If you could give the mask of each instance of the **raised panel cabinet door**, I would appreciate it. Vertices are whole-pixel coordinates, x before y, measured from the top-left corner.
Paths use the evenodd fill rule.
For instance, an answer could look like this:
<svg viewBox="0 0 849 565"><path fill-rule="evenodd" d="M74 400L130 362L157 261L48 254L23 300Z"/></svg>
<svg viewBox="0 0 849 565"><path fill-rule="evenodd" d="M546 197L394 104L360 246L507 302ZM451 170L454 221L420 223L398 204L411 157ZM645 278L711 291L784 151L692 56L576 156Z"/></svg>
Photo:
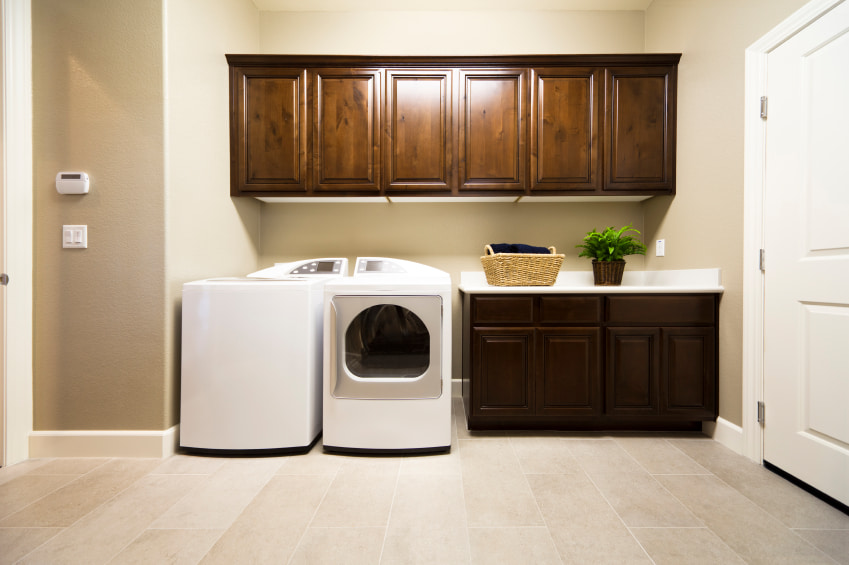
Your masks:
<svg viewBox="0 0 849 565"><path fill-rule="evenodd" d="M693 420L715 419L717 414L716 397L716 345L715 328L662 328L661 411L665 414L677 414Z"/></svg>
<svg viewBox="0 0 849 565"><path fill-rule="evenodd" d="M331 192L376 193L380 192L380 160L381 118L380 105L381 73L380 69L319 69L311 71L312 96L313 166L313 187L316 192Z"/></svg>
<svg viewBox="0 0 849 565"><path fill-rule="evenodd" d="M384 166L387 190L403 192L422 191L450 191L456 183L453 178L453 152L456 145L453 115L452 77L454 72L450 69L434 70L386 70L386 126Z"/></svg>
<svg viewBox="0 0 849 565"><path fill-rule="evenodd" d="M233 67L231 71L231 195L247 195L251 193L280 192L302 193L307 190L306 70L295 68L246 68Z"/></svg>
<svg viewBox="0 0 849 565"><path fill-rule="evenodd" d="M532 192L557 191L598 191L601 187L601 163L599 143L599 103L601 99L601 71L591 68L537 68L532 70L531 82L530 155L530 185Z"/></svg>
<svg viewBox="0 0 849 565"><path fill-rule="evenodd" d="M606 396L605 413L612 415L656 415L659 409L660 335L660 328L637 328L607 328L606 369Z"/></svg>
<svg viewBox="0 0 849 565"><path fill-rule="evenodd" d="M527 415L533 412L533 345L534 329L500 328L476 329L472 331L473 348L472 393L472 416L498 415L507 416Z"/></svg>
<svg viewBox="0 0 849 565"><path fill-rule="evenodd" d="M565 416L593 416L600 415L603 409L601 359L601 328L578 328L537 330L537 390L536 413L540 415Z"/></svg>
<svg viewBox="0 0 849 565"><path fill-rule="evenodd" d="M483 70L460 70L461 100L461 119L459 131L460 192L501 190L521 192L525 189L527 153L526 142L527 69L487 69Z"/></svg>
<svg viewBox="0 0 849 565"><path fill-rule="evenodd" d="M677 73L677 66L658 66L641 68L606 68L605 73L605 113L604 134L606 138L605 149L605 191L655 191L663 193L675 193L675 105Z"/></svg>

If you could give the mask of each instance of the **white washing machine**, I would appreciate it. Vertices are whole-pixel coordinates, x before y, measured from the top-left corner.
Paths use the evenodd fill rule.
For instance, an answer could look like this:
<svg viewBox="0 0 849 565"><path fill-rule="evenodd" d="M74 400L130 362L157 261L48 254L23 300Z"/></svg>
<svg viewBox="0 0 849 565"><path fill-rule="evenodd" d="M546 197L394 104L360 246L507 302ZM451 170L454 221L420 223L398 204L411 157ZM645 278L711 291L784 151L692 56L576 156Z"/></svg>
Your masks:
<svg viewBox="0 0 849 565"><path fill-rule="evenodd" d="M180 445L193 451L284 452L308 451L321 433L321 395L324 289L326 282L347 276L348 265L346 258L330 258L288 263L280 263L242 278L217 278L186 283L183 287Z"/></svg>
<svg viewBox="0 0 849 565"><path fill-rule="evenodd" d="M449 450L451 441L451 280L447 273L419 263L387 258L359 257L352 277L330 281L326 286L323 406L323 446L326 451L355 452L413 452Z"/></svg>

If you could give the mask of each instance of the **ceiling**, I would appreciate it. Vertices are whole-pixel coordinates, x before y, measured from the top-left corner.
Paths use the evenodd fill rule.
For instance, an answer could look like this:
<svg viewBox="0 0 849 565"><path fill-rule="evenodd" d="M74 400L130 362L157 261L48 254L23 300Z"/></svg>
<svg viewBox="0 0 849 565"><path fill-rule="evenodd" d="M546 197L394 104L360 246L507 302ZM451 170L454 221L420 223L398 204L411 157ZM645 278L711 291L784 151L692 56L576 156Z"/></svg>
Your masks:
<svg viewBox="0 0 849 565"><path fill-rule="evenodd" d="M530 11L535 10L569 10L612 11L618 10L631 11L645 11L653 0L478 0L252 0L260 11L391 11L396 10L411 11L516 10Z"/></svg>

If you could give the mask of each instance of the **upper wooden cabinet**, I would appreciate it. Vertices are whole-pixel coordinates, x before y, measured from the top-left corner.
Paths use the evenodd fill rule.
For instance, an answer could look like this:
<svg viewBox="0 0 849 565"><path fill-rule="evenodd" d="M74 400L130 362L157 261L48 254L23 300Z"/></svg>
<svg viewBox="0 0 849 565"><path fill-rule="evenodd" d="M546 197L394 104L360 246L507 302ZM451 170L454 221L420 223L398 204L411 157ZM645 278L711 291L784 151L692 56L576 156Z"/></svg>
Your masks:
<svg viewBox="0 0 849 565"><path fill-rule="evenodd" d="M304 193L307 189L307 161L306 70L297 68L231 68L231 194L236 195L253 193L284 192Z"/></svg>
<svg viewBox="0 0 849 565"><path fill-rule="evenodd" d="M378 194L381 189L381 153L380 149L381 129L380 95L381 71L376 69L317 69L309 73L312 85L312 155L313 189L317 192L332 192L359 191Z"/></svg>
<svg viewBox="0 0 849 565"><path fill-rule="evenodd" d="M230 66L231 125L231 194L235 196L488 196L626 196L675 193L675 114L678 54L644 55L566 55L467 57L411 57L226 55Z"/></svg>
<svg viewBox="0 0 849 565"><path fill-rule="evenodd" d="M504 191L523 191L525 187L526 155L526 142L527 68L506 69L460 70L460 79L462 86L462 120L459 132L460 191L483 191L487 190Z"/></svg>
<svg viewBox="0 0 849 565"><path fill-rule="evenodd" d="M532 191L596 191L600 186L602 160L600 155L599 114L602 87L600 70L592 68L541 68L532 70L530 168L530 187Z"/></svg>
<svg viewBox="0 0 849 565"><path fill-rule="evenodd" d="M653 67L617 67L605 69L606 94L605 115L606 154L604 191L638 191L653 190L674 193L675 185L675 105L676 65Z"/></svg>
<svg viewBox="0 0 849 565"><path fill-rule="evenodd" d="M455 130L453 100L453 71L449 69L419 69L405 70L387 69L386 74L385 112L386 116L384 169L386 177L385 185L388 192L402 192L414 190L449 192L455 184L454 169Z"/></svg>

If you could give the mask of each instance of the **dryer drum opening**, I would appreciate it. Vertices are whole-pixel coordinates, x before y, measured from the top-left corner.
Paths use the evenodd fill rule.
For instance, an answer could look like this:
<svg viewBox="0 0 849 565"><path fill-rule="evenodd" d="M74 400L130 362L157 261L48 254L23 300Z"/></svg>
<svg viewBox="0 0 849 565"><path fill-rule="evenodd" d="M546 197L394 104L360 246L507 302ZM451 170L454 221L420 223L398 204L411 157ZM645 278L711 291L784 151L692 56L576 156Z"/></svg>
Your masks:
<svg viewBox="0 0 849 565"><path fill-rule="evenodd" d="M395 304L380 304L366 309L359 313L346 330L345 362L348 369L356 376L362 378L417 378L426 372L430 363L430 335L423 321L411 310Z"/></svg>

